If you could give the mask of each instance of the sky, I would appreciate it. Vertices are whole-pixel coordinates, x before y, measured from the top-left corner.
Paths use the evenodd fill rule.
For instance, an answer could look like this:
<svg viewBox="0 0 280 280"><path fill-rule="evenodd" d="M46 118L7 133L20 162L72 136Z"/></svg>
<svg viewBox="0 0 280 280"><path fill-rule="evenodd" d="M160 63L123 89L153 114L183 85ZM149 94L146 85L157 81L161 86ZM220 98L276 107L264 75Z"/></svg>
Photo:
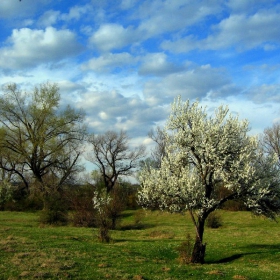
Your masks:
<svg viewBox="0 0 280 280"><path fill-rule="evenodd" d="M0 0L0 81L1 87L8 83L16 83L22 90L29 90L41 83L50 82L57 83L60 89L62 104L69 104L73 107L84 109L86 116L85 122L92 133L99 134L109 130L125 130L135 143L150 144L147 134L153 128L164 123L168 117L171 104L179 94L183 100L199 101L208 108L210 114L219 104L228 105L231 112L249 120L252 134L262 133L265 128L270 127L280 119L280 1L271 0L96 0Z"/></svg>

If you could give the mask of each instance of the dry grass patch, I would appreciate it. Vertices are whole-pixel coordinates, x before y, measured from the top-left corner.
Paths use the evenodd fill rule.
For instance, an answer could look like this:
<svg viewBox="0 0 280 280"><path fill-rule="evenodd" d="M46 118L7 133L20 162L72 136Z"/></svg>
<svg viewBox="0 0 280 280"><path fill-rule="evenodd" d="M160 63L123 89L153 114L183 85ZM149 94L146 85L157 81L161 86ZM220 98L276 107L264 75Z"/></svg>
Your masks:
<svg viewBox="0 0 280 280"><path fill-rule="evenodd" d="M155 230L151 232L150 231L149 237L159 239L172 239L176 236L175 235L173 232L164 230Z"/></svg>
<svg viewBox="0 0 280 280"><path fill-rule="evenodd" d="M235 275L234 274L233 279L246 280L250 279L246 277L241 275Z"/></svg>

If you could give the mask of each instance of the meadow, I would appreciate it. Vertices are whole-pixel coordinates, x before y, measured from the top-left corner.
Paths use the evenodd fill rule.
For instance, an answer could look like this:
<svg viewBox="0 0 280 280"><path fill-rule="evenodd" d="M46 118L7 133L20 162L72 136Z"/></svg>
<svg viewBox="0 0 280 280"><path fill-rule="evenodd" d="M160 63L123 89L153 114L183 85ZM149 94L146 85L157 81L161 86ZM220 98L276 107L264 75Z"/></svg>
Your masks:
<svg viewBox="0 0 280 280"><path fill-rule="evenodd" d="M66 226L43 226L38 221L38 212L33 213L21 212L0 212L0 279L109 279L158 279L162 280L181 279L269 279L273 280L280 279L280 224L260 217L253 216L248 212L240 212L220 211L223 221L223 226L217 229L206 228L205 234L206 250L206 263L202 265L189 264L187 265L180 262L178 248L188 234L194 237L194 228L188 215L171 214L159 212L142 212L137 210L125 212L121 223L118 229L111 232L112 241L108 244L101 244L97 238L97 229ZM135 224L135 219L142 215L142 221Z"/></svg>

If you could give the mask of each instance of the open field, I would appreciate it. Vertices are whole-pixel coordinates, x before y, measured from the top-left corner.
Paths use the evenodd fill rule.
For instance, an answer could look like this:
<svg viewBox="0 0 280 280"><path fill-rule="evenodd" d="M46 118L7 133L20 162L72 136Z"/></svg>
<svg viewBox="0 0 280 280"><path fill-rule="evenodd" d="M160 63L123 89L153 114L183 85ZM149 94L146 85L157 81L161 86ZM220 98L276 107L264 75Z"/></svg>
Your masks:
<svg viewBox="0 0 280 280"><path fill-rule="evenodd" d="M146 212L141 230L135 228L134 219L135 211L127 211L124 216L121 229L110 232L113 240L110 244L102 244L97 241L97 230L88 228L77 228L69 226L54 227L42 226L38 223L38 213L0 212L0 279L139 279L200 279L269 279L273 280L280 279L280 224L264 219L253 217L249 212L221 212L224 224L221 228L217 229L206 228L205 239L207 243L206 256L206 265L184 265L179 263L177 249L188 233L194 236L194 230L188 215L184 216L157 212Z"/></svg>

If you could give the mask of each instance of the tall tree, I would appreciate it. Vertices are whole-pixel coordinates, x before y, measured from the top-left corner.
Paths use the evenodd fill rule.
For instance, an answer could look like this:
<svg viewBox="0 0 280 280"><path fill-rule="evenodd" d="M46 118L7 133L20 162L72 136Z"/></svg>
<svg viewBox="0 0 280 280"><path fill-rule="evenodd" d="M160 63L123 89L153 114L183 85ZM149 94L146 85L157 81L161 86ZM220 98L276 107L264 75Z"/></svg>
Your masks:
<svg viewBox="0 0 280 280"><path fill-rule="evenodd" d="M86 132L83 122L83 113L75 110L68 106L65 110L59 109L60 96L58 87L54 84L46 83L34 88L33 92L29 93L19 90L16 84L11 84L5 87L4 93L0 98L0 117L1 129L0 150L2 159L0 167L4 170L18 175L28 187L28 182L27 178L31 173L34 179L33 182L41 192L45 196L51 195L55 190L59 191L64 183L72 173L79 170L78 160L81 154L80 146Z"/></svg>
<svg viewBox="0 0 280 280"><path fill-rule="evenodd" d="M271 154L275 153L278 157L279 161L279 167L280 165L280 123L275 123L273 126L265 129L261 139L261 144L263 149L266 153Z"/></svg>
<svg viewBox="0 0 280 280"><path fill-rule="evenodd" d="M210 213L214 211L227 201L238 199L243 201L247 207L256 213L275 218L275 213L279 213L280 206L279 175L274 156L265 157L257 150L258 142L256 138L248 136L248 121L242 121L230 114L228 108L221 106L215 112L214 116L208 116L205 108L200 107L198 101L192 104L188 101L184 102L179 98L174 102L166 129L166 133L171 130L171 134L167 139L166 155L162 161L160 169L147 169L142 172L140 179L142 187L139 193L139 200L144 207L156 207L173 212L182 212L189 211L196 230L196 238L191 259L192 263L204 263L206 246L203 242L205 222ZM229 190L221 195L218 190L222 187Z"/></svg>
<svg viewBox="0 0 280 280"><path fill-rule="evenodd" d="M158 169L161 165L161 161L162 159L166 154L166 135L164 130L158 126L157 125L156 130L154 130L152 129L148 134L148 135L155 143L156 144L153 150L152 151L152 157L153 165L155 165Z"/></svg>
<svg viewBox="0 0 280 280"><path fill-rule="evenodd" d="M90 136L89 141L92 145L92 152L88 156L88 160L95 164L98 168L102 177L107 193L111 192L115 186L119 177L122 176L128 176L132 174L138 166L140 160L144 157L145 151L144 146L140 146L134 149L129 146L129 137L123 130L118 133L113 131L108 131L101 135L94 135Z"/></svg>

